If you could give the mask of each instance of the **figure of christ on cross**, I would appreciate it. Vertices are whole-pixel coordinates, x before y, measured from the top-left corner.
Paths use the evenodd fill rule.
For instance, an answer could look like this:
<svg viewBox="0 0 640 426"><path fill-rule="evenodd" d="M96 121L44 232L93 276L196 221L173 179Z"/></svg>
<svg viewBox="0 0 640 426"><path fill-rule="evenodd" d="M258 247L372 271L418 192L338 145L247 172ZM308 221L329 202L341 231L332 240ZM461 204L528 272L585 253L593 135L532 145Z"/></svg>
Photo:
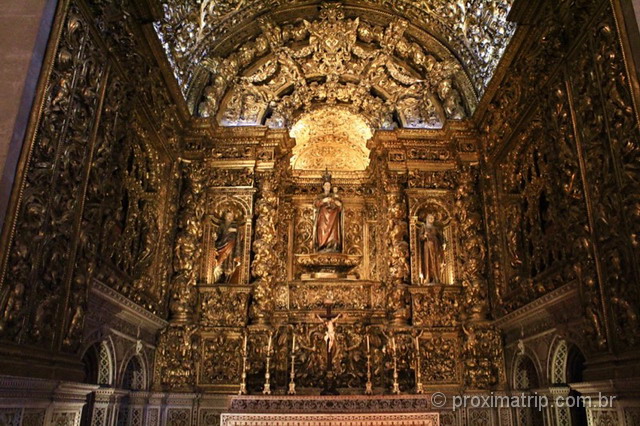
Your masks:
<svg viewBox="0 0 640 426"><path fill-rule="evenodd" d="M324 302L326 312L323 316L317 315L317 316L323 323L326 328L324 339L326 344L327 356L327 361L325 373L325 385L321 395L338 395L339 393L336 388L335 383L335 379L333 375L333 350L336 338L335 323L341 316L343 314L332 314L333 302L329 300Z"/></svg>

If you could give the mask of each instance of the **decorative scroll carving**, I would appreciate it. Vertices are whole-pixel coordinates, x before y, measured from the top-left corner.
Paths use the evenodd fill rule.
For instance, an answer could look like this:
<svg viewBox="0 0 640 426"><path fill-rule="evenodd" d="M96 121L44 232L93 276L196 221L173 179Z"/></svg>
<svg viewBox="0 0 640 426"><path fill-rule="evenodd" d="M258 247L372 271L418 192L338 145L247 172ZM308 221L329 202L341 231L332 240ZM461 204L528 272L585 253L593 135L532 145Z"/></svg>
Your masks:
<svg viewBox="0 0 640 426"><path fill-rule="evenodd" d="M394 49L400 41L407 42L403 35L408 22L397 18L385 28L372 27L367 24L361 26L359 18L347 20L340 4L324 4L321 8L319 20L302 22L282 27L265 18L260 20L262 33L257 40L245 43L238 51L225 58L207 58L201 64L210 74L210 85L204 89L204 96L198 107L198 112L205 117L218 114L221 125L247 125L266 124L272 127L283 127L292 124L300 111L309 112L314 104L341 105L355 113L366 117L370 125L377 128L391 128L394 124L394 113L401 126L412 128L441 128L446 118L459 119L467 116L456 78L462 69L454 59L438 60L433 55L423 53L417 44L413 44L416 55L411 56L409 45L403 54L395 54ZM253 61L259 48L258 41L268 44L271 54L261 66L231 83L241 70ZM293 85L293 92L289 94L287 88ZM422 63L414 65L414 59Z"/></svg>
<svg viewBox="0 0 640 426"><path fill-rule="evenodd" d="M78 213L82 211L83 181L87 162L91 161L91 147L94 141L86 139L96 124L95 118L99 113L100 90L105 78L106 61L94 44L86 24L75 7L68 14L47 90L47 96L41 111L41 118L33 144L31 158L26 174L12 242L8 250L9 258L7 270L3 274L4 281L0 290L1 333L7 338L46 346L50 345L60 319L55 315L54 306L66 304L69 268L74 266L73 254L69 248L74 245L77 229L75 224ZM79 298L86 293L86 281L81 278Z"/></svg>
<svg viewBox="0 0 640 426"><path fill-rule="evenodd" d="M247 168L243 169L210 169L207 179L207 185L217 187L244 187L253 186L254 177L252 169Z"/></svg>
<svg viewBox="0 0 640 426"><path fill-rule="evenodd" d="M484 121L486 157L490 171L485 178L486 204L491 251L490 260L496 285L497 311L510 312L569 282L578 281L584 315L580 339L590 351L601 351L614 345L621 347L637 346L638 319L636 314L640 301L638 290L638 253L634 229L638 196L635 160L638 151L637 116L611 4L585 1L579 4L547 3L539 15L541 19L503 80Z"/></svg>
<svg viewBox="0 0 640 426"><path fill-rule="evenodd" d="M202 344L202 363L199 384L206 385L236 385L239 381L241 374L241 361L239 349L242 344L242 339L241 335L225 333L218 329L218 335L203 337Z"/></svg>
<svg viewBox="0 0 640 426"><path fill-rule="evenodd" d="M449 170L442 172L428 172L416 170L409 171L408 182L409 188L441 189L453 189L456 182L455 173L453 170Z"/></svg>
<svg viewBox="0 0 640 426"><path fill-rule="evenodd" d="M199 343L198 327L193 325L180 325L172 324L159 335L158 348L156 366L157 375L154 380L155 386L161 389L166 389L187 391L192 390L196 382L195 371L196 360L198 359Z"/></svg>
<svg viewBox="0 0 640 426"><path fill-rule="evenodd" d="M428 339L420 338L420 363L422 382L424 385L436 383L457 383L460 379L460 372L457 364L457 360L460 356L459 352L460 342L457 337L447 336L438 336Z"/></svg>
<svg viewBox="0 0 640 426"><path fill-rule="evenodd" d="M449 289L445 286L429 286L420 288L412 288L410 291L412 295L413 324L417 326L436 327L452 327L458 325L458 317L460 313L460 295L457 290Z"/></svg>
<svg viewBox="0 0 640 426"><path fill-rule="evenodd" d="M177 322L185 322L192 316L196 298L197 268L201 253L202 221L204 214L204 171L201 164L189 163L183 166L182 182L183 186L180 202L180 209L178 223L178 229L174 249L174 275L172 281L172 298L170 307L172 316Z"/></svg>
<svg viewBox="0 0 640 426"><path fill-rule="evenodd" d="M480 389L488 389L504 381L503 361L504 357L503 352L502 339L499 331L489 325L471 325L463 326L464 336L464 347L462 355L464 364L464 383L471 388Z"/></svg>
<svg viewBox="0 0 640 426"><path fill-rule="evenodd" d="M385 186L387 190L387 233L388 237L387 244L389 253L388 258L388 276L390 288L388 292L388 308L395 322L399 324L408 320L410 316L409 304L410 300L406 285L409 278L409 269L408 258L410 254L408 240L407 208L398 184L387 181Z"/></svg>
<svg viewBox="0 0 640 426"><path fill-rule="evenodd" d="M265 316L273 310L274 303L273 296L273 289L275 282L275 268L279 263L275 252L276 240L277 198L272 184L269 179L273 176L265 176L261 184L261 192L255 208L257 217L255 235L253 245L254 259L252 263L252 274L255 279L253 294L253 304L250 312L252 320L261 323L265 322Z"/></svg>
<svg viewBox="0 0 640 426"><path fill-rule="evenodd" d="M459 173L459 179L455 197L455 212L459 226L460 249L457 253L461 268L461 281L464 291L464 303L472 319L479 320L484 319L487 312L487 285L485 276L486 248L482 232L483 225L480 200L478 196L477 175L477 170L469 166L463 166Z"/></svg>
<svg viewBox="0 0 640 426"><path fill-rule="evenodd" d="M369 151L366 145L372 134L368 124L362 117L341 108L322 108L303 115L291 128L290 135L296 140L291 161L293 169L302 170L317 170L352 171L365 170L369 163Z"/></svg>
<svg viewBox="0 0 640 426"><path fill-rule="evenodd" d="M295 236L294 249L296 254L309 254L313 253L313 238L314 232L313 228L314 226L313 222L314 212L312 205L303 205L296 208L294 227L295 231Z"/></svg>
<svg viewBox="0 0 640 426"><path fill-rule="evenodd" d="M375 291L373 287L379 287L375 283L358 281L354 283L348 282L329 282L317 283L305 282L301 284L291 283L289 287L290 308L303 310L322 309L325 301L329 298L334 302L334 306L338 309L368 309L372 308L371 297L372 292Z"/></svg>
<svg viewBox="0 0 640 426"><path fill-rule="evenodd" d="M246 325L248 314L248 306L249 292L247 288L243 287L234 287L227 286L223 287L208 288L200 290L200 323L205 326L213 326L242 327Z"/></svg>
<svg viewBox="0 0 640 426"><path fill-rule="evenodd" d="M382 3L378 1L364 2L364 6L370 5L374 8L361 13L364 19L368 13L375 13L375 6L382 7L409 20L419 27L435 31L439 39L447 40L463 59L465 67L472 70L471 77L479 93L487 85L515 27L506 20L512 3L508 0L475 1L468 4L452 4L433 1L426 2L412 1ZM162 21L156 25L156 30L163 41L165 50L174 67L174 73L184 89L192 78L202 51L212 50L221 35L230 33L235 25L242 25L263 14L269 5L257 0L204 1L199 4L194 4L180 0L167 0ZM287 26L281 35L259 37L254 43L241 47L234 59L241 66L246 66L247 62L264 54L268 44L287 38L301 39L305 33ZM400 38L392 47L400 57L411 56L417 67L424 69L432 64L428 54L413 38ZM378 26L360 24L358 33L366 41L385 42L384 33Z"/></svg>

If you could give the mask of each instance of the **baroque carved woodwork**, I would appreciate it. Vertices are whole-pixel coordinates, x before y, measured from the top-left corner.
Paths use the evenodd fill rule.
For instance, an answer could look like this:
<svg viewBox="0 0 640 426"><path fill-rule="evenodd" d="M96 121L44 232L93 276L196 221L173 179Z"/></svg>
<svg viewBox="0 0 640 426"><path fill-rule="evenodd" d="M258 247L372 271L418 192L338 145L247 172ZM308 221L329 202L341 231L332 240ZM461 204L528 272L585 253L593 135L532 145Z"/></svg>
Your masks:
<svg viewBox="0 0 640 426"><path fill-rule="evenodd" d="M447 40L463 60L464 67L472 70L471 77L477 91L481 92L490 80L515 26L506 20L513 1L505 0L492 0L488 2L473 1L465 4L455 4L434 1L420 2L414 0L385 2L374 0L360 3L365 11L349 10L350 14L359 12L362 17L374 15L385 9L412 22L418 28L431 30L440 40ZM197 68L203 61L205 54L216 47L234 34L234 26L241 26L268 11L275 5L257 1L205 1L195 4L179 0L166 0L162 19L156 25L156 29L173 66L176 77L185 92L191 82L197 78ZM240 50L234 60L240 64L262 54L272 40L265 37L256 41ZM421 49L419 44L410 40L401 40L396 49L403 54L413 56L418 64L429 63L428 55ZM303 2L277 2L275 8L296 16ZM381 26L366 25L367 38L381 37L383 31ZM291 28L286 30L291 37L301 36ZM307 15L318 6L312 3L313 8L303 9Z"/></svg>
<svg viewBox="0 0 640 426"><path fill-rule="evenodd" d="M638 113L625 49L611 3L604 0L546 1L528 11L527 22L479 107L477 97L484 93L516 25L505 23L512 1L428 2L401 1L321 2L184 1L74 0L61 6L16 182L0 263L0 352L25 344L37 351L78 358L85 334L89 295L98 291L168 321L158 336L153 383L156 391L237 393L284 392L290 382L309 395L327 387L329 366L335 386L342 392L413 392L432 385L467 391L505 388L504 338L492 319L506 329L509 345L517 338L509 317L572 295L571 314L555 312L553 318L586 352L616 355L638 348L640 293ZM325 203L341 207L332 244L318 244L318 216ZM332 350L320 316L328 305L336 312ZM529 334L552 323L546 318L521 326ZM191 414L187 409L176 409L166 415L185 423ZM322 193L323 178L330 171L332 192ZM468 416L484 422L490 412L478 410Z"/></svg>
<svg viewBox="0 0 640 426"><path fill-rule="evenodd" d="M107 46L114 42L95 29L101 18L98 5L90 8L81 0L60 9L55 35L50 43L51 61L46 68L41 101L35 111L32 136L25 143L23 171L16 179L19 192L15 199L15 216L10 219L12 231L3 254L2 280L0 284L0 332L2 339L36 346L48 350L76 353L80 348L86 314L87 298L94 279L106 284L155 314L165 315L170 252L166 248L172 218L169 154L159 140L171 137L167 129L173 125L137 101L151 93L167 90L162 84L152 87L145 83L135 87L131 76L122 72L122 66L129 58L108 56ZM140 52L140 45L132 41L128 57ZM152 130L154 125L168 126L162 131Z"/></svg>
<svg viewBox="0 0 640 426"><path fill-rule="evenodd" d="M584 0L575 4L545 2L538 20L502 82L483 119L483 140L487 172L484 177L485 201L493 292L497 300L494 311L498 316L511 312L563 286L575 283L579 286L583 316L581 344L591 352L637 346L637 312L640 300L636 290L638 278L634 224L637 216L631 207L638 191L633 166L639 138L637 130L638 116L634 104L617 25L609 2Z"/></svg>
<svg viewBox="0 0 640 426"><path fill-rule="evenodd" d="M328 3L320 6L319 20L304 20L280 26L267 17L260 18L261 34L226 57L205 57L200 64L197 77L190 88L189 99L198 115L216 117L221 125L266 125L277 128L292 125L300 113L308 113L317 105L340 106L367 119L369 125L378 128L391 128L395 125L410 128L441 128L447 118L462 119L475 104L473 91L463 85L468 81L459 63L450 54L444 59L423 51L418 44L410 42L404 35L408 22L400 18L383 27L347 18L340 4ZM312 153L323 155L317 148Z"/></svg>

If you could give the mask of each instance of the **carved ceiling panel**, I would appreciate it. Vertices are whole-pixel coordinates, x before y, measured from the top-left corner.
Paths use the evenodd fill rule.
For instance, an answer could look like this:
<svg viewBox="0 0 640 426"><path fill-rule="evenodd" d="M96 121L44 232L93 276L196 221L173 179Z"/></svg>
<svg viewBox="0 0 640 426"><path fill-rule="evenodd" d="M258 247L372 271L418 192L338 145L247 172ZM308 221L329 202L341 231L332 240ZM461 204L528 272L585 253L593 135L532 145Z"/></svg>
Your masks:
<svg viewBox="0 0 640 426"><path fill-rule="evenodd" d="M392 14L405 19L448 45L455 55L460 58L472 81L476 92L482 95L515 29L513 24L507 22L507 16L514 0L349 0L341 2L360 11L360 16L366 16L372 12L388 15ZM234 32L253 24L258 16L268 13L317 4L319 1L289 0L156 0L162 3L165 15L156 25L156 29L185 94L198 66L207 58L214 56L220 42L231 37Z"/></svg>
<svg viewBox="0 0 640 426"><path fill-rule="evenodd" d="M264 125L275 128L290 127L300 115L328 105L341 107L363 116L372 128L442 128L446 119L463 119L475 108L476 96L462 65L451 53L434 42L437 53L425 50L406 33L408 22L397 17L384 26L370 24L360 17L348 18L340 3L326 3L321 6L317 20L300 19L290 24L278 24L269 17L259 17L260 34L240 45L226 57L207 57L203 59L190 86L188 96L193 112L204 117L216 117L219 124L225 126Z"/></svg>

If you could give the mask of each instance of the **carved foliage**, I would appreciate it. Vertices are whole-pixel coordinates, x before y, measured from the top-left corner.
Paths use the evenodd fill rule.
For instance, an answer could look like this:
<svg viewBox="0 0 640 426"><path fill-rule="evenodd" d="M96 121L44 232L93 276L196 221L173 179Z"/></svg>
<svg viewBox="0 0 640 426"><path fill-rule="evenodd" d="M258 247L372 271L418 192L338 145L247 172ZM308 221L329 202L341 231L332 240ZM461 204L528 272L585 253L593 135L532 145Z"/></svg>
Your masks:
<svg viewBox="0 0 640 426"><path fill-rule="evenodd" d="M241 373L242 364L240 354L240 350L242 343L242 337L239 335L232 335L218 330L217 336L203 337L202 346L202 363L199 384L208 385L232 385L238 383Z"/></svg>
<svg viewBox="0 0 640 426"><path fill-rule="evenodd" d="M470 166L462 166L459 172L458 186L455 195L455 213L458 225L459 242L457 255L460 266L461 281L464 291L464 303L473 319L482 319L486 315L487 307L486 258L486 243L483 232L483 224L480 200L478 193L477 169Z"/></svg>
<svg viewBox="0 0 640 426"><path fill-rule="evenodd" d="M198 359L198 355L200 338L197 332L198 328L193 325L169 325L160 335L158 343L158 350L156 354L156 366L157 376L155 377L154 384L162 389L166 389L187 391L193 389L196 380L195 373L195 364Z"/></svg>
<svg viewBox="0 0 640 426"><path fill-rule="evenodd" d="M429 339L423 338L420 339L420 362L421 376L423 384L442 383L457 383L460 379L460 373L457 360L460 356L460 340L454 336L437 335Z"/></svg>
<svg viewBox="0 0 640 426"><path fill-rule="evenodd" d="M269 179L274 176L264 176L264 180L261 185L260 197L256 203L256 227L253 245L254 258L252 264L252 275L256 280L254 286L252 312L252 318L258 320L264 317L267 313L272 311L274 303L273 294L276 273L275 269L278 265L278 259L275 250L277 242L277 236L276 227L278 200L273 187Z"/></svg>
<svg viewBox="0 0 640 426"><path fill-rule="evenodd" d="M82 206L84 177L86 173L86 165L90 158L92 140L88 137L93 129L98 111L100 88L104 83L106 62L94 46L85 23L76 8L72 8L67 16L49 82L23 186L21 201L17 215L13 240L9 248L9 261L0 292L0 332L11 338L45 345L51 343L57 320L54 306L65 303L69 269L73 262L71 250L77 229L75 223Z"/></svg>
<svg viewBox="0 0 640 426"><path fill-rule="evenodd" d="M492 239L491 262L500 303L508 312L571 280L577 280L581 284L587 338L585 344L595 350L606 348L608 335L615 335L621 346L637 345L637 312L640 296L636 289L638 280L636 232L637 222L637 148L638 144L637 119L612 9L608 2L584 1L571 3L548 3L541 15L544 20L529 39L543 39L542 50L529 46L523 48L498 92L503 94L485 122L487 134L485 149L489 153L507 143L506 155L498 172L487 179L489 229L506 229L501 241ZM521 128L514 131L513 124L524 115L512 111L523 111L537 90L537 98ZM565 68L559 60L568 51L572 52ZM515 94L507 104L501 100L510 93ZM566 48L552 47L555 40ZM601 297L602 292L609 303L607 308ZM499 217L503 221L499 224L491 217ZM537 76L545 76L542 86ZM494 160L489 157L491 167L495 166ZM512 125L504 124L507 116ZM583 25L592 18L594 23ZM561 37L547 37L555 33Z"/></svg>
<svg viewBox="0 0 640 426"><path fill-rule="evenodd" d="M390 128L393 124L394 112L403 127L441 128L446 118L461 119L466 115L456 76L462 70L454 58L440 60L425 52L415 43L410 47L403 34L408 22L397 18L385 28L360 23L360 19L346 19L341 5L327 4L321 6L320 19L309 22L305 20L289 26L280 27L268 19L261 19L262 34L255 40L246 43L227 58L206 58L202 65L212 74L197 111L204 116L214 116L222 104L220 120L223 125L245 125L266 124L275 127L287 126L301 110L309 110L313 103L345 105L356 113L362 113L374 127ZM233 83L234 78L257 57L267 44L271 54L263 64ZM404 43L407 49L395 56L394 47L399 43ZM282 95L285 89L293 86L293 93ZM223 93L230 93L223 101ZM415 55L409 54L412 47Z"/></svg>
<svg viewBox="0 0 640 426"><path fill-rule="evenodd" d="M487 325L470 325L462 327L465 335L463 351L464 375L464 382L467 387L478 389L488 389L505 381L503 361L504 359L502 338L500 332L496 329Z"/></svg>
<svg viewBox="0 0 640 426"><path fill-rule="evenodd" d="M193 312L195 304L195 289L198 277L197 268L201 254L201 248L202 228L204 212L204 171L201 164L190 163L183 165L182 186L177 234L175 239L173 264L174 274L172 281L172 290L171 313L174 318L182 321L188 319Z"/></svg>

